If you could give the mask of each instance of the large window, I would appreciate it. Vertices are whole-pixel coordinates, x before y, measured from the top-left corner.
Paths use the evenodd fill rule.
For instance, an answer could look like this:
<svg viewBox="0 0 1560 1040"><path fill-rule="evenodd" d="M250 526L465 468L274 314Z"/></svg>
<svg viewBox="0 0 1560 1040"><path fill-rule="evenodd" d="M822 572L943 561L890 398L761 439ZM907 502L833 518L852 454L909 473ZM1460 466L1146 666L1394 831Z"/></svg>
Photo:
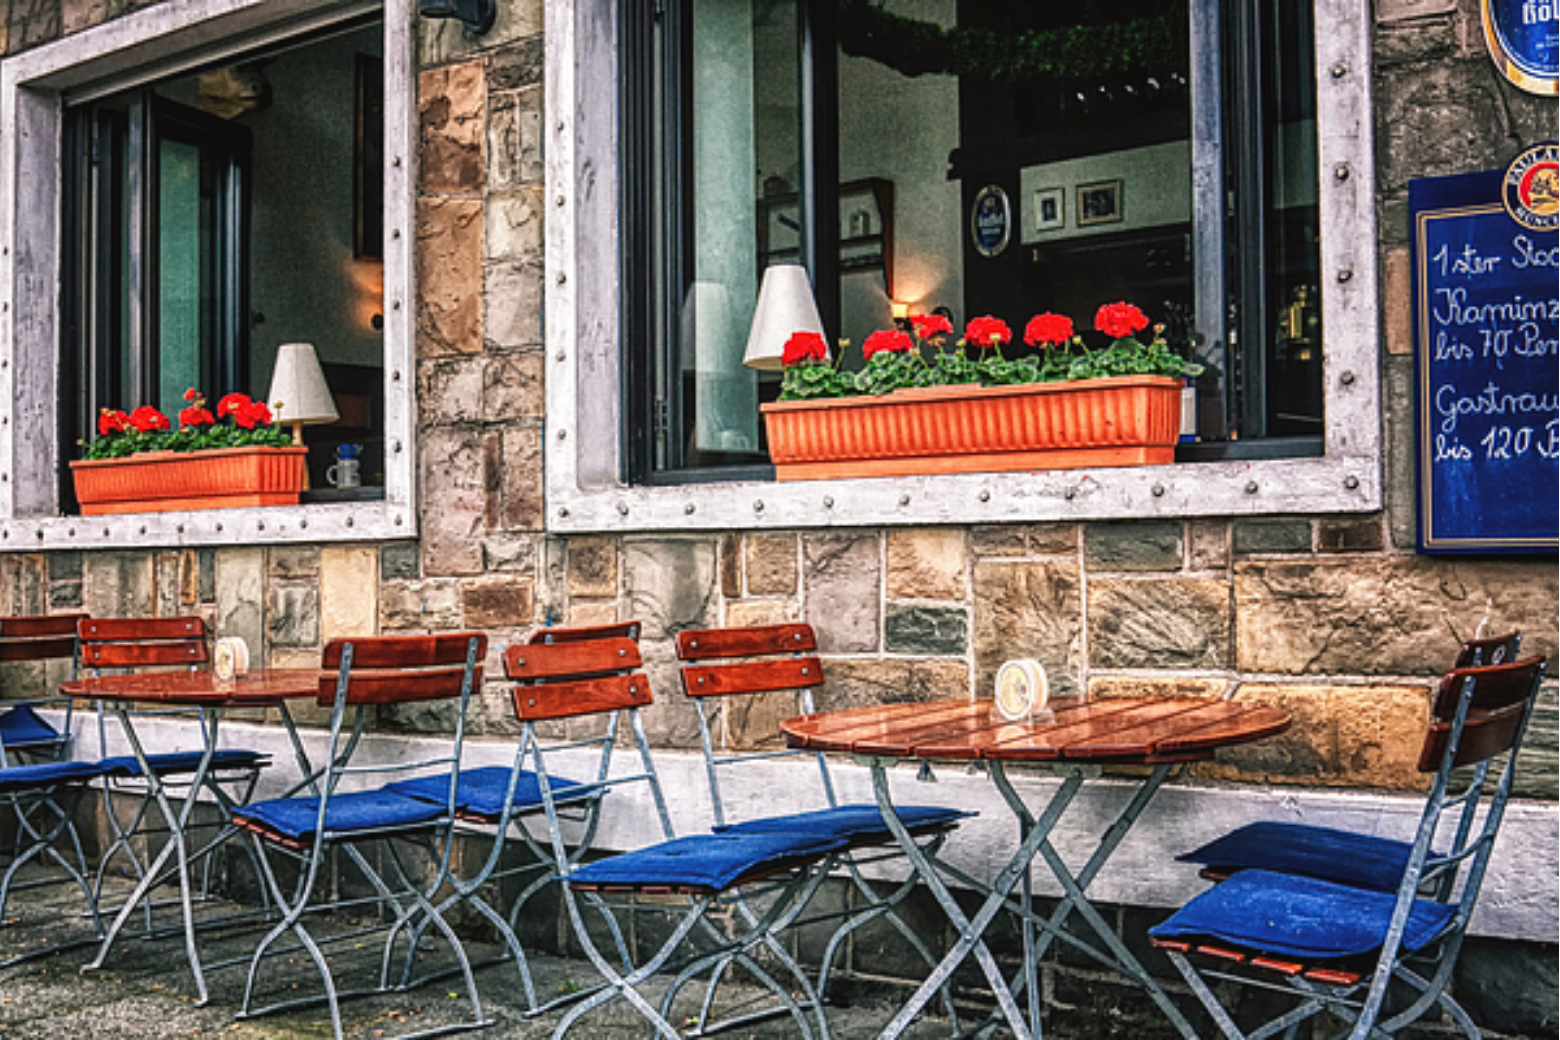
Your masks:
<svg viewBox="0 0 1560 1040"><path fill-rule="evenodd" d="M1324 451L1322 303L1314 26L1310 0L1100 0L1072 5L994 0L670 0L663 11L622 3L624 242L627 443L624 474L634 484L765 477L766 450L756 405L777 393L778 376L743 368L743 353L762 272L772 262L807 266L828 334L857 345L900 313L946 312L958 330L975 315L995 314L1017 328L1041 310L1068 313L1084 328L1102 303L1130 300L1167 325L1171 342L1208 367L1198 384L1197 442L1182 447L1182 460L1319 455Z"/></svg>

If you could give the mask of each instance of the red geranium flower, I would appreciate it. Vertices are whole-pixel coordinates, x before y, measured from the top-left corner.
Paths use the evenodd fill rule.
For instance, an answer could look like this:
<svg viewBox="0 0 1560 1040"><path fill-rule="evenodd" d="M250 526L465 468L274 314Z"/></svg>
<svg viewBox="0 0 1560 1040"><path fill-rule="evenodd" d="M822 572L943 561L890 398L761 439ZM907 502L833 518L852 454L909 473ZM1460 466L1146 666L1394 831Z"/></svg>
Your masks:
<svg viewBox="0 0 1560 1040"><path fill-rule="evenodd" d="M272 419L270 410L265 403L250 401L234 411L235 422L243 429L252 430L255 426L269 424Z"/></svg>
<svg viewBox="0 0 1560 1040"><path fill-rule="evenodd" d="M1095 328L1114 339L1119 339L1132 335L1148 326L1149 322L1145 314L1138 307L1123 302L1101 306L1095 318Z"/></svg>
<svg viewBox="0 0 1560 1040"><path fill-rule="evenodd" d="M817 333L808 331L798 331L789 338L783 348L782 361L784 366L789 367L806 360L826 361L828 356L827 344L823 337Z"/></svg>
<svg viewBox="0 0 1560 1040"><path fill-rule="evenodd" d="M879 351L898 352L910 352L915 348L909 334L898 330L880 330L869 335L863 344L863 357L869 361Z"/></svg>
<svg viewBox="0 0 1560 1040"><path fill-rule="evenodd" d="M1034 347L1065 344L1074 338L1075 332L1071 318L1049 312L1032 317L1025 330L1025 343Z"/></svg>
<svg viewBox="0 0 1560 1040"><path fill-rule="evenodd" d="M236 415L240 409L252 403L249 397L244 394L235 392L225 395L218 403L216 409L216 418L224 418L230 415Z"/></svg>
<svg viewBox="0 0 1560 1040"><path fill-rule="evenodd" d="M149 405L143 405L133 410L128 417L128 421L137 431L146 432L169 429L171 424L166 415Z"/></svg>
<svg viewBox="0 0 1560 1040"><path fill-rule="evenodd" d="M129 423L129 417L125 412L113 409L103 408L100 413L98 424L99 434L105 436L126 431Z"/></svg>
<svg viewBox="0 0 1560 1040"><path fill-rule="evenodd" d="M199 399L200 395L196 389L192 387L187 389L183 396L184 400L188 402L195 402Z"/></svg>
<svg viewBox="0 0 1560 1040"><path fill-rule="evenodd" d="M965 341L981 348L990 348L1011 343L1011 331L1008 325L1000 319L988 315L972 319L967 325L965 333Z"/></svg>
<svg viewBox="0 0 1560 1040"><path fill-rule="evenodd" d="M210 411L199 405L194 405L179 411L179 423L183 427L210 426L216 421Z"/></svg>
<svg viewBox="0 0 1560 1040"><path fill-rule="evenodd" d="M915 315L910 318L916 337L925 340L930 340L934 335L943 334L951 335L953 331L950 321L947 317L937 314Z"/></svg>

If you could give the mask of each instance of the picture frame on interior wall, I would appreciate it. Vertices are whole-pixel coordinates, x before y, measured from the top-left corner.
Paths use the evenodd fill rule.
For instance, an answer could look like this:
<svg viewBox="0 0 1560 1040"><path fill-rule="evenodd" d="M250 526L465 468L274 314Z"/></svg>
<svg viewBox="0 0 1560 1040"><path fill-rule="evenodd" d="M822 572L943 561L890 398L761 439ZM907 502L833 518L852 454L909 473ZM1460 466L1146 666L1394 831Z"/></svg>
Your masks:
<svg viewBox="0 0 1560 1040"><path fill-rule="evenodd" d="M1065 189L1061 187L1050 187L1036 190L1034 195L1035 217L1035 229L1040 231L1065 229L1066 224Z"/></svg>
<svg viewBox="0 0 1560 1040"><path fill-rule="evenodd" d="M1121 222L1123 218L1123 182L1120 178L1111 180L1077 185L1076 224L1081 227Z"/></svg>

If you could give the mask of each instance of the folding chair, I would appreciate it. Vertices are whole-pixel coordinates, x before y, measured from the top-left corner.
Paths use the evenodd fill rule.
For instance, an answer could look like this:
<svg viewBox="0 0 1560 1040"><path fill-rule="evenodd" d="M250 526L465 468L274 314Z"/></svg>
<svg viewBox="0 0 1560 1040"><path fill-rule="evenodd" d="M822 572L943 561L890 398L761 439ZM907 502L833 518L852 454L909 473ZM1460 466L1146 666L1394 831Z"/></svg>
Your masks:
<svg viewBox="0 0 1560 1040"><path fill-rule="evenodd" d="M810 624L795 623L741 628L681 631L676 638L684 691L696 704L716 833L768 833L794 831L826 835L844 841L849 851L838 859L865 903L859 907L811 916L797 925L840 920L826 945L815 986L825 999L834 962L850 933L879 918L886 919L932 970L938 959L895 909L915 887L915 872L882 896L861 873L862 866L903 858L876 803L840 805L826 758L822 753L781 747L777 730L764 729L774 739L755 748L732 748L714 732L727 711L759 710L762 697L787 694L776 720L815 712L812 691L825 683L815 632ZM818 808L783 816L758 816L736 821L721 789L721 773L733 778L743 764L799 756L813 756L819 769ZM965 810L929 805L899 805L899 816L929 855L934 855L960 820L975 814ZM957 1031L957 1014L945 987L944 1005Z"/></svg>
<svg viewBox="0 0 1560 1040"><path fill-rule="evenodd" d="M534 1017L584 994L578 988L546 1002L539 999L530 966L516 930L521 914L530 901L558 878L548 834L534 832L527 824L541 816L543 805L536 773L524 767L528 749L522 740L509 767L491 766L462 770L457 791L458 824L464 834L478 833L492 837L487 856L468 874L453 873L450 879L451 892L438 907L443 914L461 901L485 918L500 936L506 955L515 961L525 999L525 1016ZM573 822L579 835L570 843L569 860L574 865L588 852L599 825L600 802L607 789L596 783L581 783L554 776L551 783L557 805ZM608 638L624 638L637 641L641 629L638 620L597 625L538 629L527 641L531 644L569 643ZM481 893L487 885L525 873L536 874L512 901L506 918ZM442 801L446 777L435 775L390 784L388 789L417 799ZM501 868L511 833L530 854L532 861L515 867ZM402 987L413 986L412 972L422 928L415 930Z"/></svg>
<svg viewBox="0 0 1560 1040"><path fill-rule="evenodd" d="M693 980L732 963L742 968L790 1014L801 1037L828 1036L828 1025L808 976L777 938L789 927L825 877L834 853L846 847L840 839L798 831L763 834L701 834L676 839L639 713L652 700L637 644L626 637L508 647L504 655L506 673L520 683L514 689L515 710L523 725L521 741L535 773L564 902L575 937L606 983L573 1005L560 1021L554 1037L562 1037L585 1015L615 999L627 1000L665 1040L680 1037L668 1018L678 993ZM648 818L653 813L664 839L652 845L579 865L575 847L565 840L561 812L570 789L559 785L551 764L579 760L596 756L595 785L615 790L631 786L627 794L614 794L611 804ZM683 915L648 957L635 958L618 915L629 908L609 896L633 896L681 897ZM625 716L640 758L638 772L614 773L611 758ZM548 744L538 735L538 726L556 721L568 723L571 738ZM657 974L673 976L658 1006L641 990ZM753 914L719 915L739 897ZM587 908L603 922L600 934L589 926ZM674 913L673 904L662 902L656 909ZM779 978L761 960L777 964Z"/></svg>
<svg viewBox="0 0 1560 1040"><path fill-rule="evenodd" d="M249 749L216 749L204 773L201 768L205 747L147 754L146 762L153 775L148 778L135 754L108 756L107 709L99 703L97 716L104 780L102 785L104 812L114 838L99 861L98 889L114 857L123 853L138 880L146 869L133 845L134 836L161 830L145 824L160 791L186 789L186 806L177 825L187 832L201 826L215 826L195 821L192 785L216 797L224 822L230 810L248 799L270 757ZM77 629L81 665L97 676L105 670L138 671L153 668L199 668L209 661L206 624L200 617L135 619L80 619ZM216 719L206 711L183 708L128 711L115 707L127 726L129 719L162 715L192 716L199 720L203 743L214 740ZM114 805L114 796L126 794L138 798L128 824L122 823ZM207 857L201 895L208 894L212 861ZM151 926L152 903L149 899L146 908L148 931Z"/></svg>
<svg viewBox="0 0 1560 1040"><path fill-rule="evenodd" d="M1412 851L1412 842L1360 834L1355 832L1314 825L1262 820L1239 828L1176 859L1201 865L1203 876L1220 881L1243 869L1263 869L1284 873L1301 874L1352 885L1386 891L1394 890ZM1494 637L1470 640L1461 645L1453 666L1454 670L1517 661L1521 640L1520 633L1512 632ZM1463 812L1449 848L1452 854L1465 845L1474 820L1471 812ZM1482 767L1466 782L1469 789L1484 782L1486 767ZM1435 710L1446 714L1455 710L1456 705L1438 697ZM1432 850L1429 863L1433 866L1446 854Z"/></svg>
<svg viewBox="0 0 1560 1040"><path fill-rule="evenodd" d="M93 890L87 879L90 874L73 821L75 810L88 785L103 775L102 765L64 759L71 742L71 706L68 698L42 697L10 702L12 706L0 717L0 802L15 821L14 839L9 850L10 860L0 878L0 924L6 923L6 908L12 892L68 880L80 887L95 933L93 937L18 954L0 963L1 967L98 940L104 934ZM69 661L74 672L77 622L82 615L0 618L0 663ZM65 871L63 876L19 880L22 870L30 863L46 857ZM35 707L61 703L65 711L64 727L57 729L36 712ZM69 860L58 846L68 842Z"/></svg>
<svg viewBox="0 0 1560 1040"><path fill-rule="evenodd" d="M458 937L431 900L449 879L467 710L473 690L479 688L487 638L478 632L434 635L333 640L323 650L322 667L335 675L322 675L319 704L332 707L326 763L313 795L272 799L234 809L232 821L249 833L267 890L283 916L260 940L251 958L239 1019L253 1018L296 1007L328 1003L335 1038L342 1036L339 1002L345 997L386 991L397 941L426 923L442 933L457 961L471 1006L471 1020L407 1035L421 1036L487 1026L469 960ZM340 904L316 902L333 883L325 868L329 852L343 847L365 874L374 894L352 905L389 911L378 986L339 993L321 945L304 922L308 913L342 908ZM355 760L367 724L381 705L448 699L457 703L454 735L447 747L430 757L364 762ZM323 993L255 1007L261 968L276 941L290 932L307 952L322 978ZM371 785L371 778L431 772L443 776L444 797L435 803ZM433 868L420 883L404 862L401 845L420 849ZM290 892L285 889L272 863L287 861L297 874ZM376 845L383 851L382 869L375 869L361 851Z"/></svg>
<svg viewBox="0 0 1560 1040"><path fill-rule="evenodd" d="M1481 1036L1477 1027L1446 990L1479 893L1515 774L1515 764L1545 666L1542 657L1521 662L1453 670L1442 682L1419 763L1420 770L1435 773L1415 839L1395 886L1389 891L1347 885L1310 876L1246 869L1191 900L1167 921L1149 930L1152 943L1163 949L1229 1040L1293 1033L1308 1019L1328 1011L1351 1025L1351 1038L1395 1034L1439 1005L1472 1040ZM1289 994L1295 1006L1248 1033L1242 1031L1209 980ZM1432 860L1430 849L1437 832L1449 815L1478 818L1468 839ZM1459 796L1447 796L1453 769L1473 764L1478 780ZM1492 758L1510 751L1496 784L1485 799L1483 781ZM1386 998L1394 981L1408 992L1389 1006ZM1271 1001L1253 1009L1271 1013Z"/></svg>

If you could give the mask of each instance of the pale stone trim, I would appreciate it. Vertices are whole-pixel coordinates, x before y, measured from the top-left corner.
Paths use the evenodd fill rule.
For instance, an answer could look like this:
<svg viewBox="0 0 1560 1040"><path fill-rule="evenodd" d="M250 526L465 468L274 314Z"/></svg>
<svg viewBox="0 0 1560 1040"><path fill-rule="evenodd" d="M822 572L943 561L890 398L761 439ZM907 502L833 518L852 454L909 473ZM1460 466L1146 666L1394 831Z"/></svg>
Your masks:
<svg viewBox="0 0 1560 1040"><path fill-rule="evenodd" d="M1382 508L1382 414L1377 362L1378 302L1369 6L1348 0L1316 0L1320 193L1323 234L1326 454L1320 458L1018 474L965 475L877 480L630 487L620 483L618 293L577 289L582 278L596 290L616 290L618 280L602 275L599 254L586 264L581 243L617 242L615 194L602 189L616 165L616 125L600 116L603 92L576 87L614 81L616 49L608 0L559 0L547 4L547 195L555 201L547 233L547 528L558 532L753 529L1175 517L1372 512Z"/></svg>
<svg viewBox="0 0 1560 1040"><path fill-rule="evenodd" d="M413 62L414 0L172 0L0 61L0 201L0 272L0 443L0 551L257 542L369 540L413 537L417 532L414 347L415 117ZM386 500L380 502L107 517L61 517L54 490L57 459L70 447L57 444L59 231L59 132L63 97L92 96L170 74L189 64L381 9L384 15L386 104L385 277L385 374Z"/></svg>

